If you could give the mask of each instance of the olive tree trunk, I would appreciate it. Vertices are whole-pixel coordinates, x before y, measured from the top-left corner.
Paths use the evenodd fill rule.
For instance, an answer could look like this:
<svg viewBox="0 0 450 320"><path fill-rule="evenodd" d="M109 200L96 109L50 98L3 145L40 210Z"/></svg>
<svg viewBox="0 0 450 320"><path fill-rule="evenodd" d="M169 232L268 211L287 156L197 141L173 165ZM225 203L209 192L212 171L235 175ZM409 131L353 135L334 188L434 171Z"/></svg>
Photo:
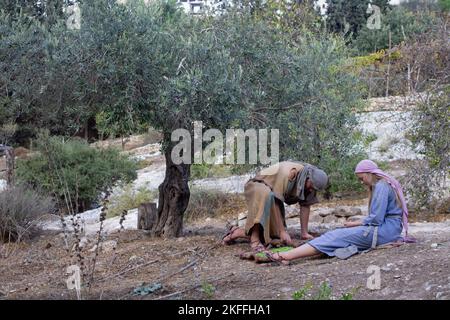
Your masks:
<svg viewBox="0 0 450 320"><path fill-rule="evenodd" d="M190 164L181 164L177 165L172 162L170 149L165 152L166 167L165 178L163 182L159 187L159 201L157 213L157 218L151 230L152 235L164 237L177 237L182 235L183 223L183 216L189 202L190 194L188 183L190 172Z"/></svg>

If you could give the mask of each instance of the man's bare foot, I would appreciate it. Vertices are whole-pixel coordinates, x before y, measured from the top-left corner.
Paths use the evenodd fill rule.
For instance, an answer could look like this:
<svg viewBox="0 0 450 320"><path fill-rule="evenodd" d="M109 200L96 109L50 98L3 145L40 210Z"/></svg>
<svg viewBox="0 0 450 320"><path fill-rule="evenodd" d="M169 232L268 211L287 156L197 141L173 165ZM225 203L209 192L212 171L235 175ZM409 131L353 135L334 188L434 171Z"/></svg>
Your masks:
<svg viewBox="0 0 450 320"><path fill-rule="evenodd" d="M307 233L306 234L302 234L301 236L301 240L310 240L314 239L314 236L310 235L312 234Z"/></svg>

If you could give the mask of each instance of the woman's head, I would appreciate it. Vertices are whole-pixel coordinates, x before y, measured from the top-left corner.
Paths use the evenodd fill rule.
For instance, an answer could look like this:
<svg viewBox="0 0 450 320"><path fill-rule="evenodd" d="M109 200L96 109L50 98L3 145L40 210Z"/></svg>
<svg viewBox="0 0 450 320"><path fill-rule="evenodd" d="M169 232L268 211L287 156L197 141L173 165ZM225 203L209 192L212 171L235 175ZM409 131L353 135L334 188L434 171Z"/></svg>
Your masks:
<svg viewBox="0 0 450 320"><path fill-rule="evenodd" d="M367 186L370 187L374 186L374 185L381 179L374 174L370 173L356 173L356 174L358 178L361 182L362 183Z"/></svg>
<svg viewBox="0 0 450 320"><path fill-rule="evenodd" d="M366 185L367 186L371 187L375 184L380 180L380 177L375 174L379 171L379 169L376 163L370 160L365 159L359 162L355 169L355 173L360 181Z"/></svg>
<svg viewBox="0 0 450 320"><path fill-rule="evenodd" d="M370 160L366 159L367 160L363 160L358 163L355 169L355 174L362 173L374 173L374 171L379 170L379 169L376 163Z"/></svg>

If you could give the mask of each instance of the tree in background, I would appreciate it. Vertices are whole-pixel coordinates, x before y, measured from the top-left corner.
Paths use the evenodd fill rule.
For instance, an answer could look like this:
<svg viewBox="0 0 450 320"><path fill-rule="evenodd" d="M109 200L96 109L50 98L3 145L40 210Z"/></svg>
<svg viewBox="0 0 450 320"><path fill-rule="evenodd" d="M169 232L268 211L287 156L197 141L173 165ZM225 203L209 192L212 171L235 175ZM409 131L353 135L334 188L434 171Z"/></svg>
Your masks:
<svg viewBox="0 0 450 320"><path fill-rule="evenodd" d="M367 11L370 3L376 5L381 9L381 13L384 13L390 7L387 0L327 0L326 23L328 30L339 34L352 35L353 38L357 36L360 30L365 26L370 15Z"/></svg>
<svg viewBox="0 0 450 320"><path fill-rule="evenodd" d="M159 204L157 218L152 231L154 235L170 237L181 235L183 218L190 196L189 185L190 163L173 163L172 151L177 142L171 142L171 133L178 128L192 132L193 121L203 121L204 129L215 128L223 132L229 128L281 129L282 157L308 161L323 167L331 173L337 164L331 161L331 156L345 161L347 154L357 154L350 147L350 140L342 138L352 134L355 123L352 108L357 108L360 102L360 91L355 77L347 73L342 66L348 54L342 41L334 37L321 36L305 27L302 33L290 24L274 24L272 20L250 10L233 8L217 17L208 16L192 18L178 9L174 2L157 2L146 5L140 0L121 5L114 0L95 0L81 3L82 22L79 30L66 29L64 19L49 28L43 28L38 20L33 21L33 27L11 28L12 22L2 32L0 51L6 62L2 66L7 71L1 81L3 88L13 88L13 98L3 95L1 101L8 106L17 104L16 110L29 106L22 114L23 124L32 123L42 127L53 126L72 134L91 118L104 119L105 125L133 131L145 122L163 133L162 151L166 159L166 173L164 182L159 186ZM31 61L39 61L32 73L24 67L13 69L7 61L18 64L25 56ZM22 53L13 58L10 42L23 49ZM33 30L42 30L38 39Z"/></svg>
<svg viewBox="0 0 450 320"><path fill-rule="evenodd" d="M428 31L436 24L436 17L432 14L428 12L414 13L401 7L396 7L386 11L382 17L380 29L370 29L366 26L362 27L354 41L353 40L352 45L357 51L358 55L363 55L385 49L389 49L389 46L393 47L413 37Z"/></svg>
<svg viewBox="0 0 450 320"><path fill-rule="evenodd" d="M442 10L447 12L450 11L450 0L439 0L438 2L440 7L441 7Z"/></svg>

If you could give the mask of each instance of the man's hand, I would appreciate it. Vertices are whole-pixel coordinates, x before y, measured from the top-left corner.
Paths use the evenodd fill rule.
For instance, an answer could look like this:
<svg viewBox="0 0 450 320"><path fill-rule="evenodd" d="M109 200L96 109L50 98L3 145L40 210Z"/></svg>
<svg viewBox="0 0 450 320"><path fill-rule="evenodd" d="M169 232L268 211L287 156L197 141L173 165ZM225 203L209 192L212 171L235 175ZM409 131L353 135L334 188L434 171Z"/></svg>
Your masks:
<svg viewBox="0 0 450 320"><path fill-rule="evenodd" d="M280 240L284 242L286 246L287 245L292 245L293 243L291 238L289 234L285 231L280 234Z"/></svg>
<svg viewBox="0 0 450 320"><path fill-rule="evenodd" d="M357 220L355 221L348 221L344 223L344 226L348 228L349 227L353 227L360 226L362 225L362 221L361 220Z"/></svg>

